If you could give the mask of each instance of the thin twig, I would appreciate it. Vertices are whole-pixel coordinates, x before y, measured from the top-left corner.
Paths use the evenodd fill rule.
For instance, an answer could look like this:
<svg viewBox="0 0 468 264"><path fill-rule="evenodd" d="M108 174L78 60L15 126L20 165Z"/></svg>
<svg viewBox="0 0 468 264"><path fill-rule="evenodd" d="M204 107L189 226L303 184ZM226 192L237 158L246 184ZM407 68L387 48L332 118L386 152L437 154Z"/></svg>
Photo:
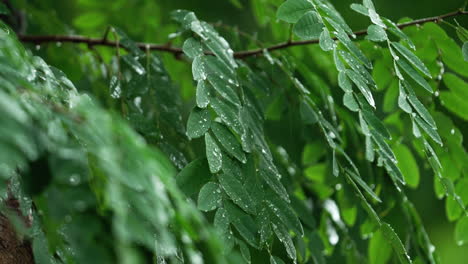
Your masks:
<svg viewBox="0 0 468 264"><path fill-rule="evenodd" d="M38 44L49 43L53 42L84 43L93 46L101 46L116 47L116 42L101 38L102 39L91 38L78 35L71 36L61 35L19 35L19 39L23 42ZM293 41L282 42L265 48L260 48L236 52L233 54L235 58L244 58L257 55L262 55L264 50L272 51L297 46L315 44L319 42L318 38L313 40ZM468 11L460 9L449 13L438 16L424 18L405 23L399 24L396 26L401 29L414 25L418 25L430 22L437 22L447 18L463 15L467 15ZM177 56L184 54L181 48L169 46L165 44L143 43L137 43L137 46L143 50L147 49L172 53ZM367 30L354 31L354 35L358 36L367 35ZM207 54L211 54L209 51Z"/></svg>

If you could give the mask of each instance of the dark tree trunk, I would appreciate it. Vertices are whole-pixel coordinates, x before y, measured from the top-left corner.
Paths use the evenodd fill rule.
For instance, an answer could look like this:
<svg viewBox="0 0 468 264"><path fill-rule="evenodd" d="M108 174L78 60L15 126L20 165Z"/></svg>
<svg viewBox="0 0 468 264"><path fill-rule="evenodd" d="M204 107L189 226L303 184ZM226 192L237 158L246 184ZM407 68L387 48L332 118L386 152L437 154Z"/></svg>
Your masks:
<svg viewBox="0 0 468 264"><path fill-rule="evenodd" d="M14 228L14 227L6 216L0 213L0 264L33 264L34 260L31 245L29 241L25 240L18 235ZM13 212L17 213L20 218L24 220L26 225L29 226L30 222L28 218L21 215L19 208L19 204L17 200L10 198L5 203L7 208Z"/></svg>

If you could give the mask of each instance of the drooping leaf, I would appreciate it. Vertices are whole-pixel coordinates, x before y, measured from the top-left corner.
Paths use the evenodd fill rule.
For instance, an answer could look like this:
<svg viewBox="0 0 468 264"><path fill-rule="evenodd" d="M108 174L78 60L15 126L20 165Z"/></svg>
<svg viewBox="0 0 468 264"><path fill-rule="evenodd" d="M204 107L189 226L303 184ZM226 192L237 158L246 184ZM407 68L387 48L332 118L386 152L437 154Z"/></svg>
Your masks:
<svg viewBox="0 0 468 264"><path fill-rule="evenodd" d="M229 201L223 201L224 208L225 208L229 218L230 218L231 222L239 232L240 234L245 240L248 244L255 248L258 248L258 242L257 238L258 228L255 222L250 215L247 214Z"/></svg>
<svg viewBox="0 0 468 264"><path fill-rule="evenodd" d="M179 173L176 177L177 184L185 194L185 195L190 196L194 194L199 191L202 186L207 182L208 182L211 176L207 161L205 158L200 158L195 160L190 163L183 169Z"/></svg>
<svg viewBox="0 0 468 264"><path fill-rule="evenodd" d="M426 90L432 93L432 89L431 87L425 79L419 74L403 59L399 59L398 61L397 59L397 64L412 78L420 85Z"/></svg>
<svg viewBox="0 0 468 264"><path fill-rule="evenodd" d="M412 52L404 46L401 44L397 42L391 42L392 46L396 48L412 65L418 69L428 77L431 78L431 75L429 71L422 61Z"/></svg>
<svg viewBox="0 0 468 264"><path fill-rule="evenodd" d="M387 263L390 258L392 254L392 249L391 245L389 245L386 239L387 238L383 236L382 231L378 230L372 236L369 242L368 249L369 263L372 264L383 264Z"/></svg>
<svg viewBox="0 0 468 264"><path fill-rule="evenodd" d="M208 182L202 187L198 196L198 200L197 204L199 209L203 211L210 211L215 209L221 205L221 190L217 183L212 182Z"/></svg>
<svg viewBox="0 0 468 264"><path fill-rule="evenodd" d="M380 42L384 41L388 39L387 35L385 31L381 26L377 25L370 25L367 30L367 34L366 38L372 41L379 42Z"/></svg>
<svg viewBox="0 0 468 264"><path fill-rule="evenodd" d="M278 19L285 21L289 23L295 23L308 11L312 10L314 8L313 7L312 3L306 0L288 0L281 4L281 5L278 9L276 15Z"/></svg>
<svg viewBox="0 0 468 264"><path fill-rule="evenodd" d="M289 233L287 229L280 223L277 224L273 223L273 229L275 233L278 238L283 244L286 249L288 256L295 262L297 257L296 254L296 249Z"/></svg>
<svg viewBox="0 0 468 264"><path fill-rule="evenodd" d="M457 243L457 245L463 245L467 243L468 241L468 217L466 216L462 217L464 218L459 219L456 225L455 230L455 239Z"/></svg>
<svg viewBox="0 0 468 264"><path fill-rule="evenodd" d="M211 128L215 135L218 140L224 148L225 151L240 161L240 162L245 163L246 161L246 157L242 149L241 145L237 139L228 128L221 124L217 122L213 122L211 126Z"/></svg>
<svg viewBox="0 0 468 264"><path fill-rule="evenodd" d="M196 92L196 103L199 108L206 108L210 102L210 97L211 97L210 93L210 89L209 85L207 81L199 81L197 85Z"/></svg>
<svg viewBox="0 0 468 264"><path fill-rule="evenodd" d="M320 36L322 32L324 26L320 21L315 11L310 11L306 13L296 22L298 23L294 24L293 30L294 34L295 34L302 39L318 39Z"/></svg>
<svg viewBox="0 0 468 264"><path fill-rule="evenodd" d="M303 228L298 218L295 213L287 202L278 197L275 193L271 192L267 192L267 197L265 202L266 202L271 213L277 216L283 223L286 227L292 230L299 235L303 235Z"/></svg>
<svg viewBox="0 0 468 264"><path fill-rule="evenodd" d="M202 136L207 132L210 127L211 123L211 119L209 111L206 109L194 108L191 112L188 119L187 126L187 136L190 138L197 138Z"/></svg>
<svg viewBox="0 0 468 264"><path fill-rule="evenodd" d="M319 37L319 44L322 50L327 51L333 50L334 48L335 42L331 37L329 32L327 28L324 28L322 32Z"/></svg>
<svg viewBox="0 0 468 264"><path fill-rule="evenodd" d="M403 144L400 144L393 147L393 150L398 161L398 165L405 179L405 181L410 187L414 188L418 188L420 178L419 169L418 165L413 155L409 149Z"/></svg>
<svg viewBox="0 0 468 264"><path fill-rule="evenodd" d="M182 48L184 52L188 57L193 59L199 56L203 55L203 50L202 46L200 42L193 38L188 38L184 43Z"/></svg>
<svg viewBox="0 0 468 264"><path fill-rule="evenodd" d="M244 211L255 214L255 210L256 211L251 197L242 184L234 175L229 175L225 173L218 174L218 178L222 187L235 204L239 205Z"/></svg>
<svg viewBox="0 0 468 264"><path fill-rule="evenodd" d="M210 133L206 133L205 135L206 155L208 162L209 168L212 173L216 173L217 172L221 169L222 165L222 155L223 157L221 150L216 141L211 135Z"/></svg>
<svg viewBox="0 0 468 264"><path fill-rule="evenodd" d="M392 246L399 259L402 263L411 263L411 260L406 251L406 250L398 236L390 225L386 223L385 223L381 225L381 230L388 243L390 243Z"/></svg>

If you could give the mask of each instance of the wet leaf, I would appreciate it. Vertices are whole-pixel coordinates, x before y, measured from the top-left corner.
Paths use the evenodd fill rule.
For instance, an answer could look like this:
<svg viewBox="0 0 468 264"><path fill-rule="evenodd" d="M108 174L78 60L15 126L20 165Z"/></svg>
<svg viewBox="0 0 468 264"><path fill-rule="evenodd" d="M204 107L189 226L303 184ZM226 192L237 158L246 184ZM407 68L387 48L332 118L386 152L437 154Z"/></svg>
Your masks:
<svg viewBox="0 0 468 264"><path fill-rule="evenodd" d="M221 190L217 183L212 182L208 182L202 187L198 196L198 200L197 204L199 209L203 211L210 211L215 209L221 205Z"/></svg>

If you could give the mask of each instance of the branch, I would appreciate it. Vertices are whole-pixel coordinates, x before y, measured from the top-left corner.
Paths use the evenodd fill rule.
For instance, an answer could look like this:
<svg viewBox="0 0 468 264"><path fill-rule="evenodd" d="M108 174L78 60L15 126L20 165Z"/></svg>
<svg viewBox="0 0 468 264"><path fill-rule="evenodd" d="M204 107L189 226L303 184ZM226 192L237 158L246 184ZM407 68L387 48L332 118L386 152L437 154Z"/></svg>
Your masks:
<svg viewBox="0 0 468 264"><path fill-rule="evenodd" d="M116 42L107 40L107 38L98 39L77 35L72 36L62 35L19 35L19 39L23 42L37 44L61 42L66 43L83 43L92 46L101 46L116 47ZM401 29L414 25L418 25L430 22L437 22L447 18L462 15L467 15L468 12L461 9L446 14L414 20L406 23L398 24L397 27ZM144 50L153 50L172 53L177 56L179 56L184 53L181 48L158 44L150 43L137 43L138 47ZM274 45L266 48L266 50L271 51L297 46L315 44L319 42L318 38L313 40L291 41L280 43ZM257 48L259 49L255 49L236 52L232 55L236 58L244 58L257 55L261 55L265 49ZM367 30L360 30L353 33L357 36L367 35Z"/></svg>

